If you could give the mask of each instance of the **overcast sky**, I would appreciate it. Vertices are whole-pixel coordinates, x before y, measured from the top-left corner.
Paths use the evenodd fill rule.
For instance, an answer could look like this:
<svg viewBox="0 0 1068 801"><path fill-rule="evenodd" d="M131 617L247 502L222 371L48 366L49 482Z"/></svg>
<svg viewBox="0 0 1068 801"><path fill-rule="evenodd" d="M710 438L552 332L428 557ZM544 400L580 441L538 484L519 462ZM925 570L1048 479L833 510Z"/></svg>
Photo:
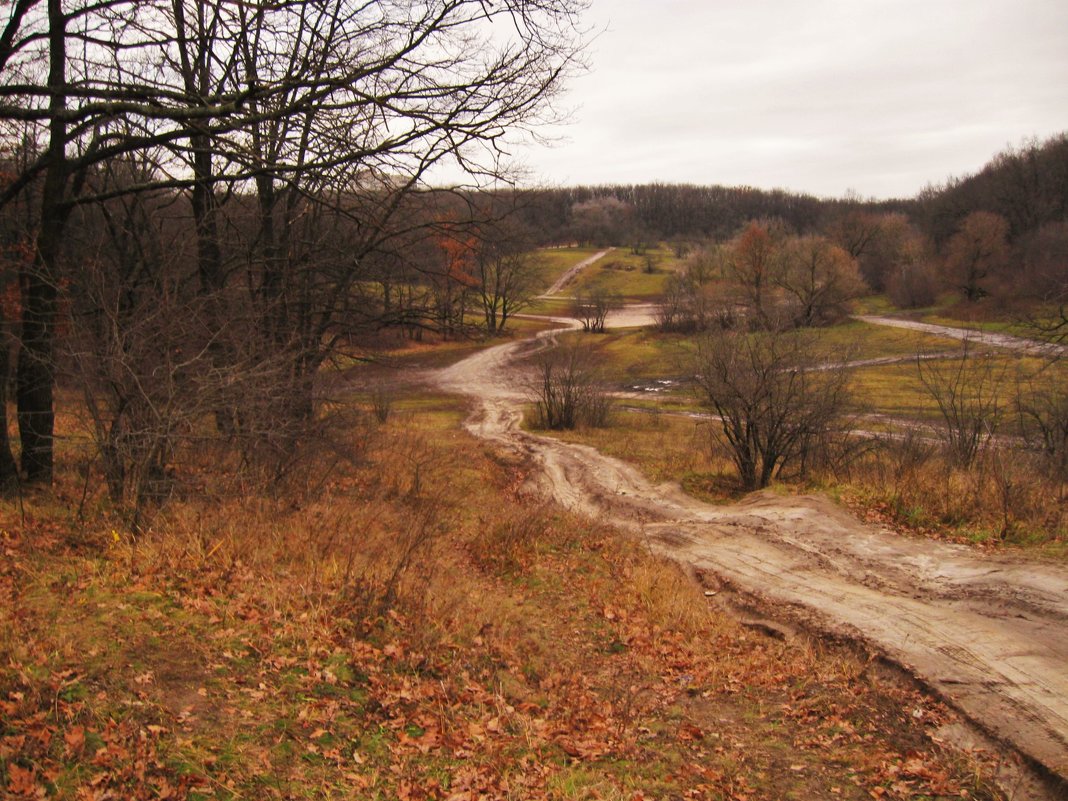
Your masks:
<svg viewBox="0 0 1068 801"><path fill-rule="evenodd" d="M780 188L838 197L851 190L864 197L908 197L928 184L979 170L996 153L1027 138L1068 131L1068 0L593 0L587 22L600 32L587 53L591 71L574 81L562 105L572 110L572 123L555 132L564 139L553 147L532 149L523 156L541 184L679 182Z"/></svg>

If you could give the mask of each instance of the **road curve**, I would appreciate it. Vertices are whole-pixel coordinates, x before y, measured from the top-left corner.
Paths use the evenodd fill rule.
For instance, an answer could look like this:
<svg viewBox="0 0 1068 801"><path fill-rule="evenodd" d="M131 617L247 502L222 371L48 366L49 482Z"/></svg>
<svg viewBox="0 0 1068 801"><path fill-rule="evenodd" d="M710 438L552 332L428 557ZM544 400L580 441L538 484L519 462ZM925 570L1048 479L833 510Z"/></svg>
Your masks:
<svg viewBox="0 0 1068 801"><path fill-rule="evenodd" d="M539 436L520 429L525 384L514 362L532 349L552 345L556 330L529 340L511 342L487 349L437 373L434 380L439 388L469 397L474 409L465 426L474 435L525 456L542 491L567 507L596 517L642 537L658 552L720 577L741 591L778 606L817 631L858 641L912 672L991 735L1018 750L1056 782L1068 785L1068 568L1007 555L985 555L962 546L903 536L861 523L825 499L757 494L732 507L706 505L686 495L676 485L653 485L634 468L588 447ZM575 327L575 321L559 319L560 324Z"/></svg>

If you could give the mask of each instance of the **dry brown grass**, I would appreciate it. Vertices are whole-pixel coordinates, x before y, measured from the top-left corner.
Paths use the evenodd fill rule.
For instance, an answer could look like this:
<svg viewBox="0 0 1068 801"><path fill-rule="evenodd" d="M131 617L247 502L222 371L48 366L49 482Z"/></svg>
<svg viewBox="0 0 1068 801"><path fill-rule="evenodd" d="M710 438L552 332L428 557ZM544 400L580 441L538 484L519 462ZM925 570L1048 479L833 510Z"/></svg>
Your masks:
<svg viewBox="0 0 1068 801"><path fill-rule="evenodd" d="M1068 537L1068 487L1052 476L1040 458L1013 446L986 444L970 467L964 467L938 443L908 436L873 449L838 477L822 477L850 502L869 514L882 515L890 522L929 535L988 545L1010 544L1037 547L1053 555L1063 554Z"/></svg>
<svg viewBox="0 0 1068 801"><path fill-rule="evenodd" d="M357 462L309 462L315 482L295 482L284 492L177 499L137 538L126 533L91 498L81 524L74 513L82 486L76 474L63 474L56 494L0 507L4 551L0 567L0 789L40 788L56 797L252 798L565 799L678 797L771 799L829 795L859 801L881 788L890 797L958 797L961 788L983 797L982 784L929 737L951 714L930 699L880 680L864 660L799 641L780 641L743 628L710 604L695 581L636 542L525 495L525 465L492 453L459 430L460 410L435 399L400 402L385 425L367 429Z"/></svg>
<svg viewBox="0 0 1068 801"><path fill-rule="evenodd" d="M612 425L606 428L583 428L570 432L554 432L553 437L589 445L608 455L636 465L655 483L677 482L693 495L709 502L722 502L737 496L739 489L733 475L733 467L727 452L716 440L712 422L654 409L640 411L624 409L614 411Z"/></svg>

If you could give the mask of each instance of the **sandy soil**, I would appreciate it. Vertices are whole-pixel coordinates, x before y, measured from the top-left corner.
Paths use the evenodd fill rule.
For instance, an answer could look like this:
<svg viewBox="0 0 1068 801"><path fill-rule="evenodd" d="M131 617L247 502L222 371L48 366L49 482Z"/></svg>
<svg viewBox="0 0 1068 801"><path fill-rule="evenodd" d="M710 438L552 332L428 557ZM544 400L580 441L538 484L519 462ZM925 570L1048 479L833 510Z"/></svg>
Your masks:
<svg viewBox="0 0 1068 801"><path fill-rule="evenodd" d="M915 675L994 738L1019 752L1052 779L1055 789L1025 795L1052 798L1068 789L1068 568L1008 555L986 555L961 546L902 536L859 522L829 501L815 497L780 497L763 492L731 507L706 505L686 495L676 485L652 485L632 467L589 448L521 431L521 407L526 399L516 361L531 350L551 345L557 332L543 332L537 338L490 348L435 374L436 386L471 398L474 409L465 426L475 435L517 453L533 465L538 489L567 507L607 521L645 539L652 548L687 565L783 618L820 633L859 642ZM576 321L559 319L560 324L576 327Z"/></svg>

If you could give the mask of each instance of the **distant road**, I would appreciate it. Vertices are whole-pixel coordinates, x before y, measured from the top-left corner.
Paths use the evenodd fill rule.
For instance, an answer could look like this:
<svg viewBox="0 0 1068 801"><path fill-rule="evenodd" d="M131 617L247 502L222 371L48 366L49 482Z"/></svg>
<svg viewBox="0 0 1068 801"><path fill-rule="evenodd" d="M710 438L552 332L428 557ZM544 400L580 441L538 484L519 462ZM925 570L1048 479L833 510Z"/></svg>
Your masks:
<svg viewBox="0 0 1068 801"><path fill-rule="evenodd" d="M569 269L540 297L545 298L558 294L561 290L573 281L579 272L602 258L614 248L608 248L594 254L586 259L578 263Z"/></svg>
<svg viewBox="0 0 1068 801"><path fill-rule="evenodd" d="M1043 356L1068 355L1068 347L1061 345L1006 334L973 329L938 325L882 316L858 315L853 318L871 324L907 329L966 341L982 345L999 347L1029 354Z"/></svg>

